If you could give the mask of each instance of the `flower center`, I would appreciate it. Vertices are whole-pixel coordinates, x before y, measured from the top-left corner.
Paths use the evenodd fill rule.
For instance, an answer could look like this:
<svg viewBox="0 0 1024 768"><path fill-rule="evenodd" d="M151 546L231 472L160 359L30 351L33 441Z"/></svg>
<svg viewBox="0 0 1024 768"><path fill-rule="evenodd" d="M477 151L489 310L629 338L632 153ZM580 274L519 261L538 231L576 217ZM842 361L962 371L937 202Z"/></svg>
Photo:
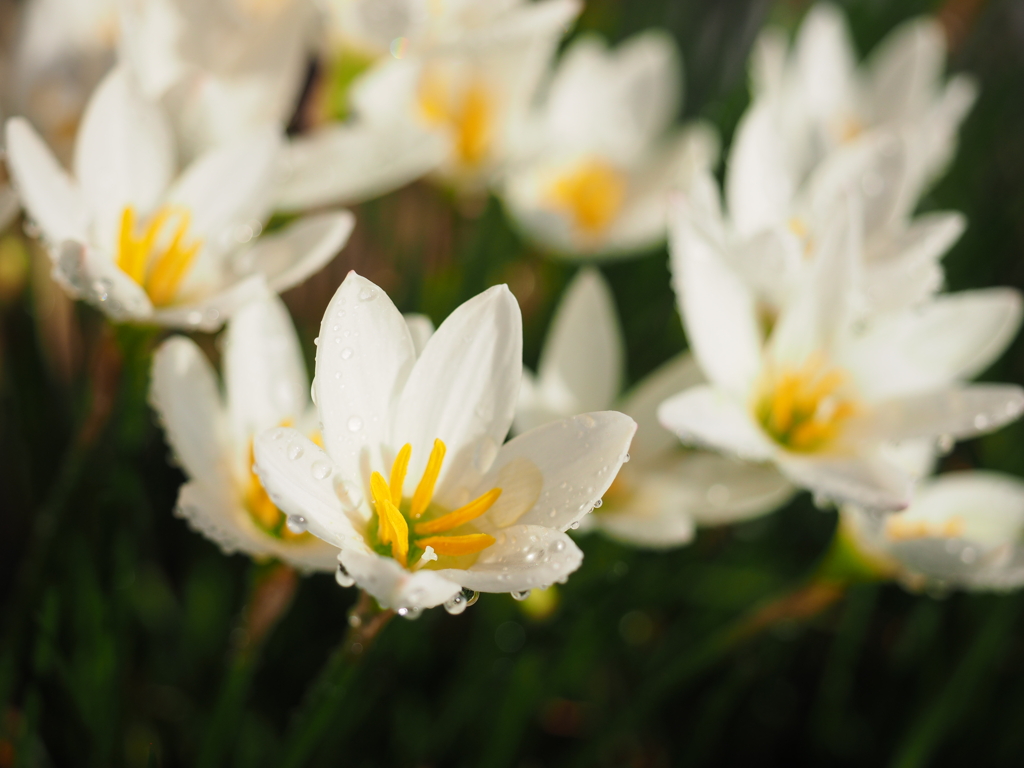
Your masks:
<svg viewBox="0 0 1024 768"><path fill-rule="evenodd" d="M201 245L201 240L185 241L191 218L187 209L163 205L152 217L140 235L136 235L136 215L133 206L127 206L122 213L118 244L117 266L144 289L155 306L167 305L173 300Z"/></svg>
<svg viewBox="0 0 1024 768"><path fill-rule="evenodd" d="M621 210L625 199L626 183L622 174L600 158L587 158L555 178L547 189L547 201L549 205L568 214L573 220L577 228L590 235L595 235L605 230Z"/></svg>
<svg viewBox="0 0 1024 768"><path fill-rule="evenodd" d="M461 165L471 168L481 165L486 156L491 142L493 123L491 101L482 83L477 80L471 81L467 87L460 89L453 88L446 80L438 76L426 75L422 81L419 94L419 104L427 123L447 127L454 135L456 156Z"/></svg>
<svg viewBox="0 0 1024 768"><path fill-rule="evenodd" d="M769 371L757 397L755 408L758 419L765 431L782 446L797 452L812 452L822 449L835 439L843 425L856 411L853 401L842 393L847 377L842 370L827 367L819 356L811 356L800 368Z"/></svg>
<svg viewBox="0 0 1024 768"><path fill-rule="evenodd" d="M885 522L885 533L888 538L895 541L904 541L925 538L956 538L962 535L965 527L963 518L959 516L954 516L941 523L922 520L908 520L896 514L887 518Z"/></svg>
<svg viewBox="0 0 1024 768"><path fill-rule="evenodd" d="M405 568L411 562L418 567L426 567L440 557L453 558L475 555L493 544L496 538L476 530L469 524L489 510L503 492L500 488L494 488L454 511L447 511L431 503L446 450L445 444L439 438L434 443L425 471L411 498L403 498L403 487L412 450L411 444L403 445L393 463L388 481L378 471L371 474L370 488L377 519L376 535L371 531L371 544L378 553L392 557ZM472 563L448 561L444 566L467 567Z"/></svg>

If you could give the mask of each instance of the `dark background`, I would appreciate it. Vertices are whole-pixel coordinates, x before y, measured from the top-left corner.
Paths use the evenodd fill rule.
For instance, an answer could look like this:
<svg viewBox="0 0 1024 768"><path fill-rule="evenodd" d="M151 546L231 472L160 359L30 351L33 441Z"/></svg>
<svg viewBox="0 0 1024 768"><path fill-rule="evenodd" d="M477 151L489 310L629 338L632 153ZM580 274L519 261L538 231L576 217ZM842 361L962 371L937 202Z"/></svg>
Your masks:
<svg viewBox="0 0 1024 768"><path fill-rule="evenodd" d="M580 571L557 590L558 606L546 620L532 618L507 595L485 595L460 617L435 608L414 622L395 618L355 667L303 698L343 635L356 590L341 590L328 575L302 579L290 607L258 653L246 647L246 599L273 568L224 554L171 514L182 475L167 463L168 451L145 401L147 361L130 355L148 340L135 330L109 331L91 309L60 302L37 258L28 285L0 292L0 630L0 768L10 765L98 766L469 766L870 765L1020 765L1024 760L1024 599L1019 595L912 595L896 585L861 585L807 620L785 621L739 643L721 630L760 605L799 587L829 544L836 513L816 509L805 493L772 517L702 533L692 546L665 553L637 551L594 536L578 538L587 556ZM945 260L950 290L1024 282L1024 1L857 0L845 3L859 50L867 52L899 21L919 12L939 12L953 43L951 70L971 72L981 83L981 98L964 126L958 159L920 208L961 210L970 227ZM548 261L516 237L495 200L467 203L420 183L356 209L359 223L351 244L323 273L287 296L309 353L324 306L346 272L353 267L384 287L402 310L428 312L437 323L462 301L496 282L508 282L524 307L527 364L534 365L549 316L574 266ZM591 0L576 29L598 30L614 41L654 25L669 28L679 39L687 67L686 117L703 116L718 125L726 144L747 100L745 58L758 29L768 20L794 27L805 7L803 2ZM636 260L604 266L624 322L631 382L686 346L668 280L666 253L662 249ZM986 467L1024 476L1024 423L960 446L944 460L944 468ZM1024 357L1019 339L986 377L1024 384ZM322 733L304 745L295 736L310 717L324 717ZM118 347L129 352L120 368L108 359ZM85 443L74 436L104 423ZM0 246L19 242L16 226Z"/></svg>

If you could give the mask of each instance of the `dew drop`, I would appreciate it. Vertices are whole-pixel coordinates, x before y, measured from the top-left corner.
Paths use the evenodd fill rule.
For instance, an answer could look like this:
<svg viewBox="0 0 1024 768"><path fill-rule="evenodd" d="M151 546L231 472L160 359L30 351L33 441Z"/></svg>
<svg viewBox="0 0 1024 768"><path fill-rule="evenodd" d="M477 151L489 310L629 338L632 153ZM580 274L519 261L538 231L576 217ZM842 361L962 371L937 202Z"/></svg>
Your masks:
<svg viewBox="0 0 1024 768"><path fill-rule="evenodd" d="M354 353L353 349L350 347L345 347L340 354L342 359L346 360L351 359Z"/></svg>
<svg viewBox="0 0 1024 768"><path fill-rule="evenodd" d="M326 462L319 460L313 463L311 467L311 473L315 480L323 480L329 477L332 472L332 467Z"/></svg>
<svg viewBox="0 0 1024 768"><path fill-rule="evenodd" d="M307 529L307 521L302 515L290 515L287 519L286 524L289 531L296 535L305 533Z"/></svg>
<svg viewBox="0 0 1024 768"><path fill-rule="evenodd" d="M939 437L937 442L940 453L944 454L949 454L953 449L955 442L953 435L945 434Z"/></svg>
<svg viewBox="0 0 1024 768"><path fill-rule="evenodd" d="M627 463L629 462L631 457L629 453L626 453L622 459L623 463Z"/></svg>
<svg viewBox="0 0 1024 768"><path fill-rule="evenodd" d="M335 581L342 587L350 587L355 584L355 580L353 579L345 568L343 564L339 563L338 567L335 574Z"/></svg>
<svg viewBox="0 0 1024 768"><path fill-rule="evenodd" d="M319 336L313 339L314 346L318 346L320 341L320 340Z"/></svg>
<svg viewBox="0 0 1024 768"><path fill-rule="evenodd" d="M298 460L303 456L304 450L302 446L295 443L292 443L288 448L287 455L290 460Z"/></svg>
<svg viewBox="0 0 1024 768"><path fill-rule="evenodd" d="M377 296L377 289L368 287L361 290L358 295L359 300L365 302L374 300Z"/></svg>
<svg viewBox="0 0 1024 768"><path fill-rule="evenodd" d="M560 552L564 551L565 547L565 542L561 540L556 540L552 545L552 549L556 552Z"/></svg>
<svg viewBox="0 0 1024 768"><path fill-rule="evenodd" d="M418 608L403 607L396 610L397 615L408 620L417 620L422 614L422 609ZM360 298L362 298L362 294L360 294Z"/></svg>
<svg viewBox="0 0 1024 768"><path fill-rule="evenodd" d="M579 521L574 521L569 527L573 530L577 530L580 526L580 525Z"/></svg>
<svg viewBox="0 0 1024 768"><path fill-rule="evenodd" d="M520 601L524 601L529 598L531 594L531 590L526 590L524 591L516 591L510 593L513 599Z"/></svg>
<svg viewBox="0 0 1024 768"><path fill-rule="evenodd" d="M989 419L984 415L980 414L975 416L973 420L973 425L976 429L981 430L986 429L989 425Z"/></svg>
<svg viewBox="0 0 1024 768"><path fill-rule="evenodd" d="M464 589L458 592L442 604L444 608L450 615L460 615L470 606L474 604L478 599L478 593L472 590Z"/></svg>
<svg viewBox="0 0 1024 768"><path fill-rule="evenodd" d="M310 391L310 397L313 404L315 405L317 404L316 397L316 382L315 377L311 384Z"/></svg>
<svg viewBox="0 0 1024 768"><path fill-rule="evenodd" d="M593 505L593 509L597 509L601 507L603 504L603 499L599 498L594 501Z"/></svg>
<svg viewBox="0 0 1024 768"><path fill-rule="evenodd" d="M363 422L361 418L357 416L353 416L348 419L347 425L348 429L352 432L357 432L361 430L363 426Z"/></svg>

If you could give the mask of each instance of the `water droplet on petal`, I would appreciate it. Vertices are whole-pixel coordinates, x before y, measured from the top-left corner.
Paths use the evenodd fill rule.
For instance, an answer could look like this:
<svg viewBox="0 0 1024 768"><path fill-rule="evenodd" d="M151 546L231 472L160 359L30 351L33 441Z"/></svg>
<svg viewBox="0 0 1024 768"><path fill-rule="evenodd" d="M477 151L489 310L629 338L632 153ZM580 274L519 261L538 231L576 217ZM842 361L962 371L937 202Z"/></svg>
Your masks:
<svg viewBox="0 0 1024 768"><path fill-rule="evenodd" d="M320 341L319 335L318 337L315 337L313 341L314 345L314 346L318 346Z"/></svg>
<svg viewBox="0 0 1024 768"><path fill-rule="evenodd" d="M325 461L318 460L313 463L311 467L311 473L314 478L318 480L323 480L329 477L332 471L332 467Z"/></svg>
<svg viewBox="0 0 1024 768"><path fill-rule="evenodd" d="M377 296L377 289L370 287L366 287L361 290L358 295L359 300L365 302L374 300Z"/></svg>
<svg viewBox="0 0 1024 768"><path fill-rule="evenodd" d="M513 599L520 601L524 601L529 598L532 590L527 590L523 591L518 591L510 593Z"/></svg>
<svg viewBox="0 0 1024 768"><path fill-rule="evenodd" d="M361 418L357 416L353 416L348 419L347 425L348 429L352 432L357 432L361 430L363 426L363 422Z"/></svg>
<svg viewBox="0 0 1024 768"><path fill-rule="evenodd" d="M290 515L287 519L286 524L289 531L296 535L305 533L307 529L307 521L302 515Z"/></svg>
<svg viewBox="0 0 1024 768"><path fill-rule="evenodd" d="M310 391L310 397L313 404L315 405L317 404L316 397L316 382L315 377L311 384Z"/></svg>
<svg viewBox="0 0 1024 768"><path fill-rule="evenodd" d="M346 347L342 349L340 354L342 359L346 360L351 359L354 353L353 349L350 347Z"/></svg>
<svg viewBox="0 0 1024 768"><path fill-rule="evenodd" d="M603 504L603 499L599 498L594 501L592 509L597 509L601 507Z"/></svg>
<svg viewBox="0 0 1024 768"><path fill-rule="evenodd" d="M470 606L474 604L478 600L479 594L472 590L466 589L462 589L442 604L444 608L450 615L460 615Z"/></svg>
<svg viewBox="0 0 1024 768"><path fill-rule="evenodd" d="M422 614L422 609L418 608L403 607L396 610L397 615L408 620L417 620ZM359 298L363 298L361 294Z"/></svg>
<svg viewBox="0 0 1024 768"><path fill-rule="evenodd" d="M579 521L574 521L569 527L573 530L577 530L580 526L580 525Z"/></svg>
<svg viewBox="0 0 1024 768"><path fill-rule="evenodd" d="M980 415L975 416L973 421L973 425L975 429L982 430L986 429L989 425L989 421L988 417L982 414L978 414Z"/></svg>
<svg viewBox="0 0 1024 768"><path fill-rule="evenodd" d="M336 582L342 587L352 587L355 583L355 579L353 579L345 568L343 564L339 563L335 576Z"/></svg>
<svg viewBox="0 0 1024 768"><path fill-rule="evenodd" d="M559 539L555 541L552 545L552 549L556 552L560 552L564 551L565 547L565 542Z"/></svg>
<svg viewBox="0 0 1024 768"><path fill-rule="evenodd" d="M304 450L302 446L296 443L291 443L288 448L287 455L290 460L297 460L303 456Z"/></svg>

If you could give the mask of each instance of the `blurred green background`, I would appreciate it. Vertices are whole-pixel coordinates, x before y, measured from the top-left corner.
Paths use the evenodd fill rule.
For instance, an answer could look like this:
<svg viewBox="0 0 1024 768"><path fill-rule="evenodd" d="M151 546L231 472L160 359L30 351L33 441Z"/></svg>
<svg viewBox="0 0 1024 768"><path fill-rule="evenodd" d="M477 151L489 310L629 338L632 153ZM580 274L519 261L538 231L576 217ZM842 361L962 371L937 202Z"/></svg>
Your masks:
<svg viewBox="0 0 1024 768"><path fill-rule="evenodd" d="M638 552L595 536L580 537L585 563L546 607L489 594L459 617L435 608L415 621L393 620L356 666L331 655L346 630L346 613L357 597L325 575L302 579L287 612L261 644L248 634L244 606L253 585L273 581L273 566L225 555L171 514L182 475L168 463L168 450L145 400L147 361L128 354L119 377L94 384L113 340L131 353L153 339L123 328L113 337L93 311L56 297L37 253L28 267L18 234L0 239L0 596L0 766L493 766L497 767L728 765L1020 765L1024 757L1024 595L913 595L894 585L862 585L808 620L785 621L739 643L724 629L762 604L799 587L828 546L837 518L800 495L788 508L761 520L701 533L693 546L665 553ZM899 21L921 12L939 13L953 41L951 68L972 73L981 83L981 98L964 128L957 161L921 207L964 211L970 228L945 260L949 289L1024 284L1024 7L1020 0L853 0L845 4L860 51L868 51ZM548 319L575 267L546 260L517 237L494 199L470 207L423 183L357 208L359 224L350 246L321 274L287 296L309 354L322 311L345 272L354 268L384 287L403 311L425 311L438 323L458 304L493 283L508 282L524 308L527 365L535 364ZM576 30L596 30L614 41L652 26L668 27L679 39L686 63L685 117L703 116L719 126L726 144L747 100L745 61L755 34L769 20L794 28L807 3L752 0L590 0ZM605 266L626 330L630 382L686 346L668 281L667 256L662 249L639 259ZM945 469L981 466L1024 476L1024 423L959 447L942 462ZM1019 340L989 375L1024 384L1024 350ZM97 403L112 407L106 425L85 451L74 438L96 418ZM326 664L333 677L306 693Z"/></svg>

